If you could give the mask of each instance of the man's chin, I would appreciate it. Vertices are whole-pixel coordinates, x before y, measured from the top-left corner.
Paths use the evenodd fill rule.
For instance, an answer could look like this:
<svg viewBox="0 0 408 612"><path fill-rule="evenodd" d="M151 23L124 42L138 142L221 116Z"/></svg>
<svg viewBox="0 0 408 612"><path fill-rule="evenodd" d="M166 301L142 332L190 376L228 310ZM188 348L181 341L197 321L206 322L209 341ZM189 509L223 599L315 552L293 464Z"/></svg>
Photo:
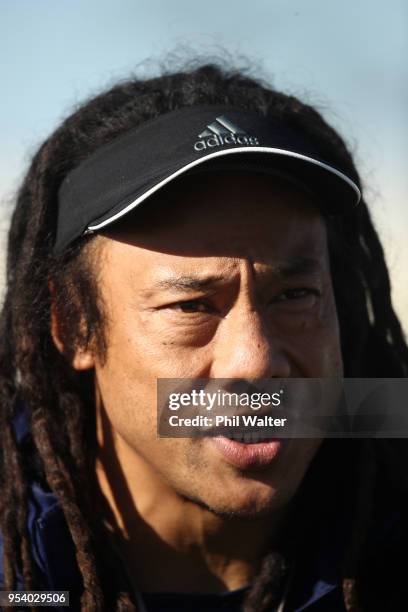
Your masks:
<svg viewBox="0 0 408 612"><path fill-rule="evenodd" d="M221 518L230 519L237 519L249 521L255 521L270 516L279 509L276 497L276 492L270 492L269 495L242 495L229 499L205 500L197 496L189 495L183 495L184 498L213 514Z"/></svg>

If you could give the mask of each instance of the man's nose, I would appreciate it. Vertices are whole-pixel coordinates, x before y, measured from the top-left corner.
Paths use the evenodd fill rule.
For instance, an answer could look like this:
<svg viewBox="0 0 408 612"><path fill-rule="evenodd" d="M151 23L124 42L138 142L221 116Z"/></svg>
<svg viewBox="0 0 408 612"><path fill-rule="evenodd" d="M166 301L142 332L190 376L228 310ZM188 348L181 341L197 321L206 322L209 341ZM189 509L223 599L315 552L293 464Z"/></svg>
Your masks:
<svg viewBox="0 0 408 612"><path fill-rule="evenodd" d="M216 344L212 368L212 376L216 378L264 378L279 377L284 378L290 376L291 369L289 356L285 353L282 340L273 328L270 321L265 320L256 310L252 309L244 312L230 312L228 317L223 322Z"/></svg>

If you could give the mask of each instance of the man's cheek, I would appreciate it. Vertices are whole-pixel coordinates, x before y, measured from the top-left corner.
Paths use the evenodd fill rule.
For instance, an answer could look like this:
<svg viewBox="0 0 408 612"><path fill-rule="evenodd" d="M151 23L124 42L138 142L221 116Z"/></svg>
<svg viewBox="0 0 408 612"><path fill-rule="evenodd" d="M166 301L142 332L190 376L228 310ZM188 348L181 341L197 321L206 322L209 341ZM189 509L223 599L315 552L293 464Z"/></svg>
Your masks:
<svg viewBox="0 0 408 612"><path fill-rule="evenodd" d="M156 384L148 386L143 380L138 369L127 370L120 368L117 362L114 367L107 367L97 374L97 382L105 409L114 426L124 432L128 430L136 435L142 435L156 429Z"/></svg>
<svg viewBox="0 0 408 612"><path fill-rule="evenodd" d="M343 372L343 364L339 326L336 312L334 307L327 312L327 316L323 318L320 333L320 339L316 339L321 347L324 370L325 369L329 372L327 375L333 374L342 376Z"/></svg>
<svg viewBox="0 0 408 612"><path fill-rule="evenodd" d="M145 408L140 402L134 403L127 406L122 404L122 411L113 410L110 415L112 424L117 433L123 438L129 447L138 452L143 448L150 449L156 440L156 420L151 417L144 408Z"/></svg>

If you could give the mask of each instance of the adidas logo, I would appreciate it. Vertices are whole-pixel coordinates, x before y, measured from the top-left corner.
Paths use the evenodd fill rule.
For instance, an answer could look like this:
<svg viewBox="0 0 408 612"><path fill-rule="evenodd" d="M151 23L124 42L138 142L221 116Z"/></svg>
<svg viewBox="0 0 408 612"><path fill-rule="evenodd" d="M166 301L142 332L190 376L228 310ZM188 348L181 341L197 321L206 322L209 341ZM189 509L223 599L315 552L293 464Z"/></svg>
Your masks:
<svg viewBox="0 0 408 612"><path fill-rule="evenodd" d="M199 140L194 144L194 148L196 151L200 151L210 148L220 146L227 144L237 144L254 146L259 145L259 141L257 137L250 136L243 130L232 123L225 115L217 117L215 121L208 125L204 131L198 135Z"/></svg>

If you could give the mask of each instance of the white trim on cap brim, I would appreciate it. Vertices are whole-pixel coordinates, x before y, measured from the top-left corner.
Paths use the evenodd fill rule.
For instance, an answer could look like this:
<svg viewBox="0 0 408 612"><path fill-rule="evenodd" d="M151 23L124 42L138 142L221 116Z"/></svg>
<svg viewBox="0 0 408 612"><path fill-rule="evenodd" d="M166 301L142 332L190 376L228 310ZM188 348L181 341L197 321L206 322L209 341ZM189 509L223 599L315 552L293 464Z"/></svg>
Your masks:
<svg viewBox="0 0 408 612"><path fill-rule="evenodd" d="M254 146L252 147L240 147L216 151L189 163L158 183L114 215L95 225L89 225L85 233L86 234L96 231L112 223L126 214L168 183L192 168L205 162L211 159L235 153L247 153L251 152L264 153L273 153L303 160L318 166L336 175L345 182L355 191L357 197L356 206L360 200L361 193L357 185L351 179L341 172L325 163L310 157L290 151L268 147L260 147Z"/></svg>

